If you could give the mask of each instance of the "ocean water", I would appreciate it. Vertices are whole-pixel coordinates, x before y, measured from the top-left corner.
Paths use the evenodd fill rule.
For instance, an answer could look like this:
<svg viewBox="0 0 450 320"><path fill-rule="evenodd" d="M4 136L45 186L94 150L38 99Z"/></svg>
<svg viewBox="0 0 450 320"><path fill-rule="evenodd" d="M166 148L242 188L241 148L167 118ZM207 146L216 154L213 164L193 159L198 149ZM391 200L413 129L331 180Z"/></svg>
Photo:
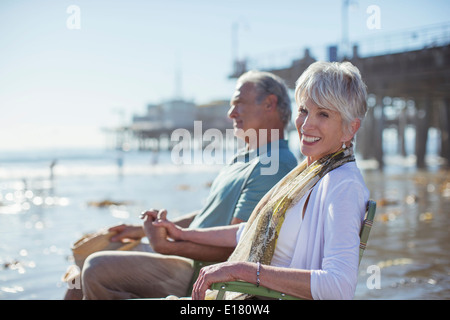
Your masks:
<svg viewBox="0 0 450 320"><path fill-rule="evenodd" d="M200 209L208 193L210 184L221 167L214 165L209 166L193 165L173 165L169 153L159 155L156 163L155 155L149 152L131 152L121 155L123 162L121 168L118 164L119 155L112 151L82 151L59 152L9 154L0 156L0 299L61 299L68 286L60 280L68 266L72 264L70 245L85 233L123 223L140 224L139 213L150 208L166 208L171 218ZM104 201L111 201L112 205L100 207L94 205ZM53 179L51 175L50 164L57 158L57 163L53 168Z"/></svg>
<svg viewBox="0 0 450 320"><path fill-rule="evenodd" d="M177 165L173 163L169 152L154 153L133 151L120 154L114 151L96 150L54 151L2 153L0 157L0 300L61 300L68 286L60 278L72 263L70 245L84 233L122 223L140 223L139 213L150 208L166 208L171 218L200 209L208 193L210 184L220 168L219 164L206 165L196 164ZM355 299L450 299L450 266L449 249L450 179L449 172L439 169L439 162L430 158L431 168L425 171L415 170L412 158L405 159L392 156L386 162L387 166L382 172L370 161L359 161L360 165L373 199L378 201L377 216L361 266ZM101 207L94 205L109 200L111 205Z"/></svg>

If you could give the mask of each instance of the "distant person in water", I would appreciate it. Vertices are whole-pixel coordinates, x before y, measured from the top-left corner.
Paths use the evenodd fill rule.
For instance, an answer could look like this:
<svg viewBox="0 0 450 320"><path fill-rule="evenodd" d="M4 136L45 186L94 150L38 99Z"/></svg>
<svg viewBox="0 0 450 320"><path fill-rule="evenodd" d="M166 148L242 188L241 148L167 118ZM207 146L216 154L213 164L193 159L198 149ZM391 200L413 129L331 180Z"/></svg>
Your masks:
<svg viewBox="0 0 450 320"><path fill-rule="evenodd" d="M51 163L49 167L50 169L50 180L53 181L54 177L54 167L56 166L57 162L57 161L55 158Z"/></svg>

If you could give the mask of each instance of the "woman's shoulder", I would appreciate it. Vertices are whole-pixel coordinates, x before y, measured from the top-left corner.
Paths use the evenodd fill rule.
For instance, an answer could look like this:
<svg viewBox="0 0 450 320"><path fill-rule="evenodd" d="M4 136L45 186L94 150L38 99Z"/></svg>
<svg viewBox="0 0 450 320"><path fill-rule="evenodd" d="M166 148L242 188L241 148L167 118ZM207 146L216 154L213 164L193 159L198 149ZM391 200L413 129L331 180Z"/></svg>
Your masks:
<svg viewBox="0 0 450 320"><path fill-rule="evenodd" d="M342 166L331 171L324 176L320 182L317 191L321 200L328 204L333 203L335 207L346 208L345 210L338 210L342 213L349 212L357 212L359 217L364 215L365 210L365 206L369 198L370 193L357 166L354 162L343 164ZM351 210L351 208L357 208L357 210Z"/></svg>
<svg viewBox="0 0 450 320"><path fill-rule="evenodd" d="M349 162L327 173L323 178L323 182L328 184L330 183L335 186L345 184L359 184L365 186L364 180L360 171L355 162Z"/></svg>

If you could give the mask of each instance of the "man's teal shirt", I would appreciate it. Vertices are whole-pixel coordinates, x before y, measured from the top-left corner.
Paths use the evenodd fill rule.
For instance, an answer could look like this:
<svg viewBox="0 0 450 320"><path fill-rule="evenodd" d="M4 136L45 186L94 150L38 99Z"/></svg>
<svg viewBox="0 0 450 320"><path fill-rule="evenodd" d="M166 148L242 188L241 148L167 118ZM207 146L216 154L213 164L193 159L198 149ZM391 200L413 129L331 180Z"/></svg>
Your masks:
<svg viewBox="0 0 450 320"><path fill-rule="evenodd" d="M274 143L269 144L256 150L243 150L236 155L231 162L224 167L214 181L205 205L202 210L191 223L190 228L203 228L224 225L229 225L233 217L246 221L261 198L280 180L297 165L297 160L289 149L287 140L279 140ZM274 166L275 170L268 170L270 166ZM277 164L272 162L277 160Z"/></svg>

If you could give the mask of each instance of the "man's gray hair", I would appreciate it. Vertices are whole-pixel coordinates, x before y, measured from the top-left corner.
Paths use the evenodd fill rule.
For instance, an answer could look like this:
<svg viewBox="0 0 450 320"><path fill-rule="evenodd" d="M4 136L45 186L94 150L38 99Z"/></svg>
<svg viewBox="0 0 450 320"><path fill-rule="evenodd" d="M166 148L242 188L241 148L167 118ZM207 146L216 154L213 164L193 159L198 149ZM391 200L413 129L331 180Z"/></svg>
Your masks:
<svg viewBox="0 0 450 320"><path fill-rule="evenodd" d="M245 73L238 78L238 83L250 82L254 84L256 88L257 92L257 96L256 101L259 105L268 95L274 94L277 98L277 110L284 125L287 126L291 118L292 111L291 108L291 102L288 94L288 90L284 80L277 76L273 74L268 72L258 71L253 70Z"/></svg>
<svg viewBox="0 0 450 320"><path fill-rule="evenodd" d="M299 78L296 83L295 98L297 105L308 98L312 99L315 104L323 108L338 111L341 115L344 127L348 127L353 120L358 119L362 122L365 116L367 109L367 90L359 72L358 68L349 62L315 62L309 66Z"/></svg>

